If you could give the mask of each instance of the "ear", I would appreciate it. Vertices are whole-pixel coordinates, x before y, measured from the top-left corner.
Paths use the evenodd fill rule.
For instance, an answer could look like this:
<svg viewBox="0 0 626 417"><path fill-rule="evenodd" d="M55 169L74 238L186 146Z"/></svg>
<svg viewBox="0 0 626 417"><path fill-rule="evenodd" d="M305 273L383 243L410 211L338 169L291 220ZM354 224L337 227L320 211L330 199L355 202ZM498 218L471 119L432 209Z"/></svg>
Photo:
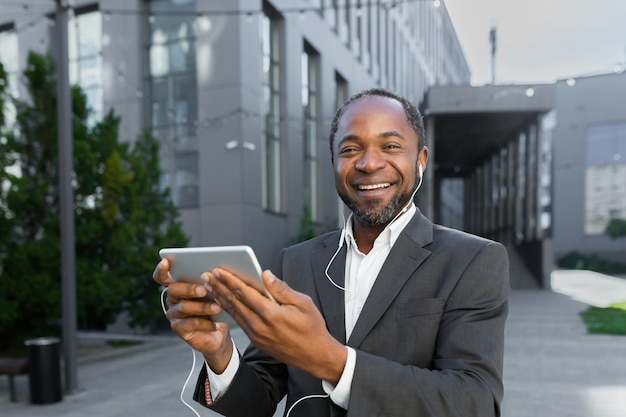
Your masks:
<svg viewBox="0 0 626 417"><path fill-rule="evenodd" d="M423 173L425 170L427 165L428 159L428 149L425 145L419 153L418 158L417 165L418 163L418 169L420 177L422 177Z"/></svg>

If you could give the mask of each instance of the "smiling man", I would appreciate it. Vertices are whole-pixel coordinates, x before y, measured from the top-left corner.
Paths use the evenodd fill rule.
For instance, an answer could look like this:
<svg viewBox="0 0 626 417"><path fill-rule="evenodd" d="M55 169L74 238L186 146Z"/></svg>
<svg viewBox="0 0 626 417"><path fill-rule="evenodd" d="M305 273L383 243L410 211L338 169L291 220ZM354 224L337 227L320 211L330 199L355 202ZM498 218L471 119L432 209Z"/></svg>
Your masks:
<svg viewBox="0 0 626 417"><path fill-rule="evenodd" d="M161 261L154 273L154 280L168 287L168 314L173 331L204 355L206 363L200 374L194 398L202 404L226 416L272 416L279 401L287 395L286 416L432 416L487 417L500 415L504 327L508 309L508 257L501 244L434 224L423 216L413 202L428 161L421 116L415 107L405 99L387 90L371 89L353 96L337 112L331 128L330 143L337 191L352 212L343 230L332 232L283 250L273 272L265 271L262 279L276 302L271 301L225 270L217 269L203 274L204 286L171 281L168 260ZM242 356L235 349L226 324L213 322L209 316L223 307L249 336L251 344ZM208 292L216 299L213 304L204 299Z"/></svg>
<svg viewBox="0 0 626 417"><path fill-rule="evenodd" d="M356 234L365 233L375 238L410 202L420 182L423 170L428 159L428 150L424 145L424 135L419 113L400 97L394 98L383 95L385 90L369 90L354 96L339 110L331 129L331 152L335 174L336 187L339 195L354 215L354 225ZM365 240L358 246L362 252L367 253L374 240L370 238Z"/></svg>

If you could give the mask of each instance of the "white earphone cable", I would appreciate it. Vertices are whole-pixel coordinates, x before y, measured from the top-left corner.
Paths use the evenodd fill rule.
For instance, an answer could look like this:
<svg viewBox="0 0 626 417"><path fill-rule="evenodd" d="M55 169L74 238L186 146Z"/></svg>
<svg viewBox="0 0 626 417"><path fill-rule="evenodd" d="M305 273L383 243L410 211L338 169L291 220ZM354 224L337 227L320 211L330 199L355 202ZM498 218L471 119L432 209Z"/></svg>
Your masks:
<svg viewBox="0 0 626 417"><path fill-rule="evenodd" d="M326 277L335 287L349 294L348 290L333 281L328 272L331 265L339 253L342 247L346 237L346 228L344 224L340 237L337 249L331 258L324 271ZM200 417L199 413L188 403L185 400L183 396L185 390L193 374L196 364L196 354L194 349L192 348L192 353L193 359L191 368L181 390L179 397L182 403L186 406L198 417ZM420 164L420 171L419 182L410 199L406 206L398 213L390 223L392 223L402 214L407 211L416 193L422 185L422 169ZM285 416L288 417L296 405L305 400L316 398L328 398L329 395L314 394L302 397L292 404ZM164 296L168 290L165 286L161 293L160 300L163 312L167 317L167 310L165 305ZM346 224L350 219L350 215L346 221Z"/></svg>
<svg viewBox="0 0 626 417"><path fill-rule="evenodd" d="M296 405L305 400L315 398L328 398L329 396L328 394L324 395L320 394L313 394L306 396L302 397L292 404L285 415L285 417L289 417L290 414Z"/></svg>
<svg viewBox="0 0 626 417"><path fill-rule="evenodd" d="M199 413L184 399L184 392L193 374L196 364L196 354L195 350L191 347L192 355L192 359L193 357L191 368L187 377L181 389L179 397L181 402L191 410L197 417L201 417ZM167 291L167 286L162 291L160 296L161 306L164 314L167 316L167 311L164 300L164 296Z"/></svg>
<svg viewBox="0 0 626 417"><path fill-rule="evenodd" d="M346 228L345 224L350 220L352 215L350 215L346 221L343 228L341 233L337 250L335 252L329 261L324 271L326 277L332 284L334 286L340 290L347 292L350 297L350 292L346 288L341 286L334 281L330 276L328 271L333 261L334 261L342 247L346 237ZM389 224L393 223L397 218L408 210L417 192L422 184L423 173L421 164L419 166L419 181L417 186L413 192L409 201L401 211L397 213L397 214Z"/></svg>

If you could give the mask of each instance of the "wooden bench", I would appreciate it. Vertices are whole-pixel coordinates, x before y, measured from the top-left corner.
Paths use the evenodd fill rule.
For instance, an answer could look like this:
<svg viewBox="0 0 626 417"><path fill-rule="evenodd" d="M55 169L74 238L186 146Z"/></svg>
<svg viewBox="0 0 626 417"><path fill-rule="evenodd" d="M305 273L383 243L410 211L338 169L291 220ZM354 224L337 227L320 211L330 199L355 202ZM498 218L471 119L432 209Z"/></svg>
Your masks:
<svg viewBox="0 0 626 417"><path fill-rule="evenodd" d="M17 398L14 379L15 375L26 374L28 370L28 364L27 359L23 358L0 358L0 374L7 375L9 379L10 402L16 402Z"/></svg>

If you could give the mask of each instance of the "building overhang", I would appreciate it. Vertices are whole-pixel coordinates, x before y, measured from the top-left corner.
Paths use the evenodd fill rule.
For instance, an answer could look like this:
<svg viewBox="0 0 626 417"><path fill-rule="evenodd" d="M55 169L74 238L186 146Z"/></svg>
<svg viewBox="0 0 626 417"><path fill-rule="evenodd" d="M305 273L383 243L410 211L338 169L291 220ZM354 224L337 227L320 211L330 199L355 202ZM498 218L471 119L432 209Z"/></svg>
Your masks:
<svg viewBox="0 0 626 417"><path fill-rule="evenodd" d="M430 129L428 133L434 137L427 138L429 143L434 143L434 167L438 177L463 177L469 174L487 158L499 151L515 138L540 116L550 111L555 105L555 84L503 85L431 87L427 93L422 112Z"/></svg>

